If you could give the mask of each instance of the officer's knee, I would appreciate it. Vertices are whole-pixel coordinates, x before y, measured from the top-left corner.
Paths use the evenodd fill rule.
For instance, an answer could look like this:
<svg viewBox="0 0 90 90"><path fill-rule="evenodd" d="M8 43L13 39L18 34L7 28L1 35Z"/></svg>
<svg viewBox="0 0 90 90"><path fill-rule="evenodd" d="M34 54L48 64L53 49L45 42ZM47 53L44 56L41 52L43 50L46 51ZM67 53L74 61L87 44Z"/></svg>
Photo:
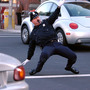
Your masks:
<svg viewBox="0 0 90 90"><path fill-rule="evenodd" d="M42 52L40 57L40 61L45 62L49 57L49 55L47 53L43 52Z"/></svg>
<svg viewBox="0 0 90 90"><path fill-rule="evenodd" d="M40 61L38 62L37 69L36 67L37 72L40 72L41 71L44 64L47 60L49 56L47 53L42 52L40 57Z"/></svg>

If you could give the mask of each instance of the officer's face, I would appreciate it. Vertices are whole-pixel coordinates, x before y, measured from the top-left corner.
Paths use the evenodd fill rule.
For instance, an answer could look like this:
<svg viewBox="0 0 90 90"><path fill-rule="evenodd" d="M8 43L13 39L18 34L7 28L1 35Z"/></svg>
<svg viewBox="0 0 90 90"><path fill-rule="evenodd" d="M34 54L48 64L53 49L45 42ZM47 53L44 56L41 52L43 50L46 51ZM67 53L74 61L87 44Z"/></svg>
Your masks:
<svg viewBox="0 0 90 90"><path fill-rule="evenodd" d="M40 17L38 16L32 20L32 23L36 26L40 25L41 23Z"/></svg>

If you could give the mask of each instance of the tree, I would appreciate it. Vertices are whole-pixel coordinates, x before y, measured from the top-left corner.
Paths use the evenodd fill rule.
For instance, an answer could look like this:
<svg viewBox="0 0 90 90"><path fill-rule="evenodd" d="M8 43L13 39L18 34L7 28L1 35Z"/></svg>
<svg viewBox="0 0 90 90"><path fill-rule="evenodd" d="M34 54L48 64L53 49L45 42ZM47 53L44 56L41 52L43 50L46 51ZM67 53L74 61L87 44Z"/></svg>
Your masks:
<svg viewBox="0 0 90 90"><path fill-rule="evenodd" d="M12 29L12 10L13 4L13 0L9 0L9 20L8 29Z"/></svg>

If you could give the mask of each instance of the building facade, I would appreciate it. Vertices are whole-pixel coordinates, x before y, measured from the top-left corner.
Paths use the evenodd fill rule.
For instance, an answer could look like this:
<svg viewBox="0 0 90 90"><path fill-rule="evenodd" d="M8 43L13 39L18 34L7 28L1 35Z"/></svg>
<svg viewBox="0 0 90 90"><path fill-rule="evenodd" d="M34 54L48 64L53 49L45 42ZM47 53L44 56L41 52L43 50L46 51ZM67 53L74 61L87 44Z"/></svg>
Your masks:
<svg viewBox="0 0 90 90"><path fill-rule="evenodd" d="M17 15L16 14L18 3L16 2L20 1L22 3L23 9L21 10L28 11L29 11L36 8L40 3L40 1L38 0L13 0L13 8L15 12L15 24L17 24ZM4 20L4 16L3 13L4 15L4 10L9 8L9 0L0 0L0 28L3 28Z"/></svg>

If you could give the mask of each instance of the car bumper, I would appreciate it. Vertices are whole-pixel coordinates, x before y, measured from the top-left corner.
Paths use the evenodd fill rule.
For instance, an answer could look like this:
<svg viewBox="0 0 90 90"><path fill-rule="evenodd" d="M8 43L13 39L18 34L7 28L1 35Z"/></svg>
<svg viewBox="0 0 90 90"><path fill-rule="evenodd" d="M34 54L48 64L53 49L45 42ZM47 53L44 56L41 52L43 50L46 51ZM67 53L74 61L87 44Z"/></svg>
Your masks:
<svg viewBox="0 0 90 90"><path fill-rule="evenodd" d="M83 32L78 31L70 32L70 35L66 35L67 43L69 44L73 44L80 43L81 44L86 43L90 43L90 30L86 31L88 30L84 30Z"/></svg>
<svg viewBox="0 0 90 90"><path fill-rule="evenodd" d="M28 85L25 81L21 81L19 82L11 83L6 85L4 88L0 89L1 90L30 90Z"/></svg>

